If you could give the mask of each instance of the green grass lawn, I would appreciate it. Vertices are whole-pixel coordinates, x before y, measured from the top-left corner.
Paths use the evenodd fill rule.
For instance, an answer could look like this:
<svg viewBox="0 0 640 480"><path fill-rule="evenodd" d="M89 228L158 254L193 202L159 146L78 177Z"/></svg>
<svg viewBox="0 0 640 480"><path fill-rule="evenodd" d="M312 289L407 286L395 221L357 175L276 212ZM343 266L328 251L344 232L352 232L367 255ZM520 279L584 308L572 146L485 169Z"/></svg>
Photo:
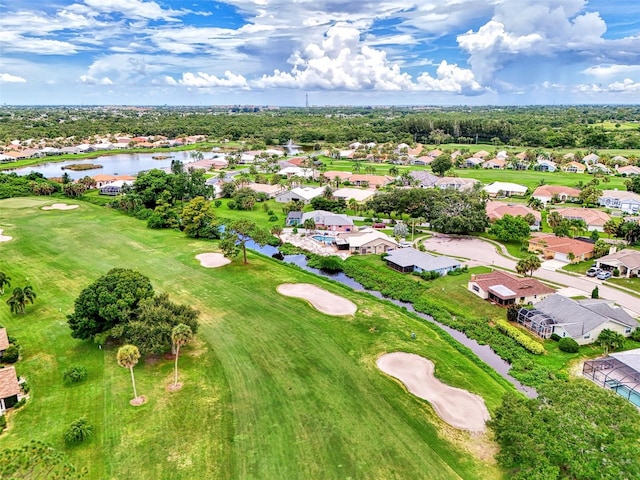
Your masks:
<svg viewBox="0 0 640 480"><path fill-rule="evenodd" d="M49 442L66 453L72 464L89 467L89 478L233 478L252 479L337 478L420 478L441 479L502 478L501 473L491 459L475 457L470 451L493 451L493 445L486 437L472 437L443 425L428 404L406 393L402 385L378 372L374 361L382 352L413 351L435 361L436 375L446 383L481 394L492 412L498 405L506 388L442 339L443 333L387 304L270 259L251 254L249 266L237 260L222 269L202 269L193 255L215 249L215 243L189 239L179 232L146 229L143 222L89 203L70 211L41 211L39 206L56 200L36 198L0 200L0 228L14 240L0 244L0 269L11 277L13 287L31 283L38 296L24 315L11 315L7 306L0 308L0 321L23 346L23 358L15 365L31 386L31 397L26 406L9 416L9 429L0 436L0 448L19 446L32 439ZM201 327L195 343L185 348L180 361L183 390L170 394L165 389L171 380L172 362L156 358L141 361L135 369L138 392L148 397L148 403L135 409L128 404L133 395L128 372L117 365L114 345L101 350L94 342L72 340L65 318L80 290L113 267L133 268L148 276L157 292L168 292L173 301L191 304L201 312ZM323 316L302 300L277 295L276 286L285 282L314 282L357 303L359 312L348 318ZM72 449L63 445L62 434L69 422L85 415L96 428L93 439ZM70 365L84 365L90 374L82 385L64 386L61 372Z"/></svg>

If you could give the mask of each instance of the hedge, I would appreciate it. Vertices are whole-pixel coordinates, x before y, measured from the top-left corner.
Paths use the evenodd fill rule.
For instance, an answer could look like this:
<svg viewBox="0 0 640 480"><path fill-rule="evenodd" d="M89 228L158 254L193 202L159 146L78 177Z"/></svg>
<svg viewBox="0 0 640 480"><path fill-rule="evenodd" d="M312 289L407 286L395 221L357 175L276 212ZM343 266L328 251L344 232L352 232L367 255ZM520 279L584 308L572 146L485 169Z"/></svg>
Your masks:
<svg viewBox="0 0 640 480"><path fill-rule="evenodd" d="M545 349L543 345L534 340L514 326L510 325L507 321L501 319L496 322L497 328L503 333L513 339L530 352L537 355L545 353Z"/></svg>

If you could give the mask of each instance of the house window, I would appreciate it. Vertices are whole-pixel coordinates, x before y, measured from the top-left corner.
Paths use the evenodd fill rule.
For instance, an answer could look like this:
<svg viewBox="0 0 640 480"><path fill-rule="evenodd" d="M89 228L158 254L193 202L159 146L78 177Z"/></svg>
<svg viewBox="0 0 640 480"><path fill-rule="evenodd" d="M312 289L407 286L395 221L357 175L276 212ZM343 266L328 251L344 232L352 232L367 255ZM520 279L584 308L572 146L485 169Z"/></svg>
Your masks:
<svg viewBox="0 0 640 480"><path fill-rule="evenodd" d="M590 334L585 334L583 338L585 339L589 339L590 338Z"/></svg>
<svg viewBox="0 0 640 480"><path fill-rule="evenodd" d="M479 287L477 287L479 286L474 284L472 287L473 291L478 292L480 291Z"/></svg>
<svg viewBox="0 0 640 480"><path fill-rule="evenodd" d="M625 331L625 333L629 333L631 332L631 328L626 328Z"/></svg>

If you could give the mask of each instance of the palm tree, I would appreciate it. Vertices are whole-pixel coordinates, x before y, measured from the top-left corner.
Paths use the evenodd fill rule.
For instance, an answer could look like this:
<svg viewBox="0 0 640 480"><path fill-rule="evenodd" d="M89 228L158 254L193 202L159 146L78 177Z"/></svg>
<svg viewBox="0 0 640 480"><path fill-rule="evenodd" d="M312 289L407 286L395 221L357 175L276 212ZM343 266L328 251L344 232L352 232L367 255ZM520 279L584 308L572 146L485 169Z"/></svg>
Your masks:
<svg viewBox="0 0 640 480"><path fill-rule="evenodd" d="M350 198L348 202L348 205L349 209L350 209L356 213L357 213L358 207L358 203L356 199L354 198Z"/></svg>
<svg viewBox="0 0 640 480"><path fill-rule="evenodd" d="M426 221L424 217L419 217L413 218L408 219L412 226L412 238L411 236L412 241L414 240L415 228L416 225L420 225Z"/></svg>
<svg viewBox="0 0 640 480"><path fill-rule="evenodd" d="M4 287L10 287L11 283L11 278L7 276L4 272L0 272L0 295L4 295Z"/></svg>
<svg viewBox="0 0 640 480"><path fill-rule="evenodd" d="M175 369L174 386L177 386L178 382L178 359L179 355L180 347L185 345L189 343L193 338L193 333L191 328L187 325L181 323L175 326L172 330L171 337L175 350Z"/></svg>
<svg viewBox="0 0 640 480"><path fill-rule="evenodd" d="M376 170L375 166L369 165L365 167L365 173L370 174L375 174Z"/></svg>
<svg viewBox="0 0 640 480"><path fill-rule="evenodd" d="M281 244L282 242L282 240L280 236L283 232L283 227L279 225L275 225L271 228L270 233L272 234L276 236L277 236L280 241Z"/></svg>
<svg viewBox="0 0 640 480"><path fill-rule="evenodd" d="M137 347L133 345L124 345L118 350L117 354L117 358L118 364L124 368L129 368L131 375L134 393L134 399L138 398L136 388L134 375L133 370L134 366L137 364L140 357L140 353Z"/></svg>
<svg viewBox="0 0 640 480"><path fill-rule="evenodd" d="M316 227L316 224L314 220L311 218L307 218L303 223L303 227L307 230L307 234L309 234L312 229L313 231Z"/></svg>
<svg viewBox="0 0 640 480"><path fill-rule="evenodd" d="M11 313L24 313L26 305L29 302L33 304L36 297L36 295L31 286L28 285L23 288L17 287L13 290L12 296L6 302L10 307Z"/></svg>
<svg viewBox="0 0 640 480"><path fill-rule="evenodd" d="M527 276L525 275L529 272L529 276L532 277L534 271L538 270L541 266L541 262L539 258L535 255L530 255L518 261L515 268L517 273Z"/></svg>

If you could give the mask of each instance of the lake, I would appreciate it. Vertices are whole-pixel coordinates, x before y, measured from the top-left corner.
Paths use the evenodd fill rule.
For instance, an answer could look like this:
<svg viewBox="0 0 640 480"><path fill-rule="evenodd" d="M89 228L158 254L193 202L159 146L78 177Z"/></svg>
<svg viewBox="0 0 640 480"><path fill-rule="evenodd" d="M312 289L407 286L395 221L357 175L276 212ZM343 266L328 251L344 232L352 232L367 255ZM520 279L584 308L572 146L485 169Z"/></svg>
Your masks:
<svg viewBox="0 0 640 480"><path fill-rule="evenodd" d="M73 180L89 176L94 176L99 174L118 175L135 175L140 172L156 168L161 169L170 168L172 159L178 160L184 163L193 161L190 151L169 151L158 153L145 153L105 155L90 159L72 160L52 163L48 163L11 170L20 175L26 175L32 172L41 172L46 178L61 177L66 171ZM103 168L78 171L62 169L71 164L100 164ZM169 156L170 158L159 160L153 159L152 156Z"/></svg>

